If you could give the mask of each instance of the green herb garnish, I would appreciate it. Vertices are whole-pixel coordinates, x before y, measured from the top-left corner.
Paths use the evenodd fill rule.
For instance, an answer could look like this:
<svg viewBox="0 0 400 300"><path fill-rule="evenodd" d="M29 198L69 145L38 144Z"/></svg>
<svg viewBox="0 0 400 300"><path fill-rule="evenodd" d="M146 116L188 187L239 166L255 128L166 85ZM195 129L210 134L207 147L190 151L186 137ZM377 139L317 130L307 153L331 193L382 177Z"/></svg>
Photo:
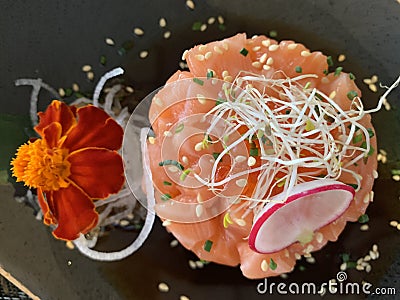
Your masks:
<svg viewBox="0 0 400 300"><path fill-rule="evenodd" d="M184 170L184 169L183 165L178 162L179 161L171 160L165 160L161 162L159 162L159 166L173 165L177 167L182 171Z"/></svg>
<svg viewBox="0 0 400 300"><path fill-rule="evenodd" d="M173 184L171 182L167 181L163 181L163 184L167 186L171 186Z"/></svg>
<svg viewBox="0 0 400 300"><path fill-rule="evenodd" d="M274 38L278 36L278 32L276 30L272 30L269 32L269 36L272 38Z"/></svg>
<svg viewBox="0 0 400 300"><path fill-rule="evenodd" d="M169 201L167 200L171 199L171 195L167 193L162 195L160 196L162 197L160 197L162 201Z"/></svg>
<svg viewBox="0 0 400 300"><path fill-rule="evenodd" d="M352 90L347 93L347 97L349 100L353 100L354 98L358 96L357 92L353 90Z"/></svg>
<svg viewBox="0 0 400 300"><path fill-rule="evenodd" d="M216 152L212 152L214 153L212 154L215 160L218 158L221 153Z"/></svg>
<svg viewBox="0 0 400 300"><path fill-rule="evenodd" d="M202 79L197 78L193 78L193 82L194 82L202 86L204 85L204 81L200 80Z"/></svg>
<svg viewBox="0 0 400 300"><path fill-rule="evenodd" d="M68 97L72 95L73 94L73 90L70 88L66 88L65 91L65 96Z"/></svg>
<svg viewBox="0 0 400 300"><path fill-rule="evenodd" d="M338 67L335 69L334 76L339 76L343 69L343 67Z"/></svg>
<svg viewBox="0 0 400 300"><path fill-rule="evenodd" d="M362 224L367 223L369 220L369 216L366 214L361 215L358 219L358 222Z"/></svg>
<svg viewBox="0 0 400 300"><path fill-rule="evenodd" d="M333 61L332 56L328 56L327 59L327 63L329 67L332 67L334 65Z"/></svg>
<svg viewBox="0 0 400 300"><path fill-rule="evenodd" d="M347 183L349 184L346 184L352 187L356 190L358 187L358 185L356 184Z"/></svg>
<svg viewBox="0 0 400 300"><path fill-rule="evenodd" d="M277 265L275 261L271 258L270 261L269 266L271 270L275 270L277 267Z"/></svg>
<svg viewBox="0 0 400 300"><path fill-rule="evenodd" d="M347 263L350 259L350 255L347 253L342 253L344 254L340 254L340 256L343 262Z"/></svg>
<svg viewBox="0 0 400 300"><path fill-rule="evenodd" d="M176 127L175 132L175 133L179 133L179 132L183 131L184 127L184 125L185 124L181 123Z"/></svg>
<svg viewBox="0 0 400 300"><path fill-rule="evenodd" d="M244 55L242 56L247 56L248 52L249 51L245 48L243 48L240 50L240 54Z"/></svg>
<svg viewBox="0 0 400 300"><path fill-rule="evenodd" d="M200 31L202 24L202 22L198 21L196 22L194 22L192 26L192 30L195 31Z"/></svg>
<svg viewBox="0 0 400 300"><path fill-rule="evenodd" d="M259 155L258 152L258 148L250 148L249 152L250 154L250 156L254 156L254 157Z"/></svg>
<svg viewBox="0 0 400 300"><path fill-rule="evenodd" d="M218 98L216 102L216 106L222 104L223 102L227 102L223 99L221 98Z"/></svg>
<svg viewBox="0 0 400 300"><path fill-rule="evenodd" d="M356 78L354 74L353 73L349 73L349 76L350 80L355 80Z"/></svg>
<svg viewBox="0 0 400 300"><path fill-rule="evenodd" d="M371 139L374 135L374 131L370 128L367 129L367 130L369 134L369 136Z"/></svg>
<svg viewBox="0 0 400 300"><path fill-rule="evenodd" d="M326 68L324 71L323 69L323 74L326 75L330 74L329 73L329 72Z"/></svg>
<svg viewBox="0 0 400 300"><path fill-rule="evenodd" d="M296 66L295 68L295 72L300 73L302 73L302 67L300 66Z"/></svg>
<svg viewBox="0 0 400 300"><path fill-rule="evenodd" d="M203 247L205 251L210 252L211 248L212 248L213 242L210 240L206 240L204 244L204 247Z"/></svg>
<svg viewBox="0 0 400 300"><path fill-rule="evenodd" d="M100 56L100 60L99 60L101 65L105 65L107 61L106 56L102 55Z"/></svg>
<svg viewBox="0 0 400 300"><path fill-rule="evenodd" d="M354 144L361 142L363 138L363 135L361 134L357 134L359 135L354 136L352 141L353 141Z"/></svg>
<svg viewBox="0 0 400 300"><path fill-rule="evenodd" d="M183 181L185 180L187 176L191 171L190 169L185 169L187 170L184 170L180 176L180 180Z"/></svg>
<svg viewBox="0 0 400 300"><path fill-rule="evenodd" d="M211 69L209 72L208 70L206 77L209 79L214 77L214 73Z"/></svg>

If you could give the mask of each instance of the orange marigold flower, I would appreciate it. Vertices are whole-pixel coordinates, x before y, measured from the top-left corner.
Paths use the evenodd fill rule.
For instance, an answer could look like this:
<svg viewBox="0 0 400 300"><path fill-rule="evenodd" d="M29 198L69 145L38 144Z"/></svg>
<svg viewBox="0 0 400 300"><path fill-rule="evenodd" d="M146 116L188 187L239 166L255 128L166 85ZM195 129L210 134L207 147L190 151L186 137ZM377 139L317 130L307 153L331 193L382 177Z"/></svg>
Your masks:
<svg viewBox="0 0 400 300"><path fill-rule="evenodd" d="M55 99L44 113L39 113L40 121L35 130L41 138L22 145L17 151L16 156L11 162L13 174L19 181L23 181L27 186L37 189L39 202L44 215L44 224L49 225L58 225L52 234L57 238L67 240L75 240L80 234L89 232L98 223L98 214L95 209L94 200L103 199L120 190L124 182L122 157L116 152L122 145L123 130L113 119L102 110L94 106L87 106L80 108L71 107Z"/></svg>

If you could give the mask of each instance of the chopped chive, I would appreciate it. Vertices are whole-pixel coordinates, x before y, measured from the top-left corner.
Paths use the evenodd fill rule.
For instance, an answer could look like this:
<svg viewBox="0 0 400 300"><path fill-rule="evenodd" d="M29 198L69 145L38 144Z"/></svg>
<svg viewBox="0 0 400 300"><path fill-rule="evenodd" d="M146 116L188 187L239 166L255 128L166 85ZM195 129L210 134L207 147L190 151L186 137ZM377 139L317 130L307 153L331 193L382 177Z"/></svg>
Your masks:
<svg viewBox="0 0 400 300"><path fill-rule="evenodd" d="M218 98L216 102L216 106L220 105L221 104L224 102L225 102L225 100L221 98Z"/></svg>
<svg viewBox="0 0 400 300"><path fill-rule="evenodd" d="M101 65L105 65L107 61L106 56L102 55L100 56L100 60L99 60Z"/></svg>
<svg viewBox="0 0 400 300"><path fill-rule="evenodd" d="M218 158L221 153L216 152L212 152L214 153L212 154L215 160Z"/></svg>
<svg viewBox="0 0 400 300"><path fill-rule="evenodd" d="M81 98L84 97L84 94L83 94L79 92L74 92L74 96L77 98Z"/></svg>
<svg viewBox="0 0 400 300"><path fill-rule="evenodd" d="M357 132L360 128L357 126L355 126L355 132ZM351 124L347 126L348 129L352 129L350 128L354 125Z"/></svg>
<svg viewBox="0 0 400 300"><path fill-rule="evenodd" d="M350 80L355 80L356 78L354 74L353 73L349 73L349 76Z"/></svg>
<svg viewBox="0 0 400 300"><path fill-rule="evenodd" d="M201 23L203 22L198 21L196 22L194 22L192 26L192 30L195 31L200 31L201 28L203 24Z"/></svg>
<svg viewBox="0 0 400 300"><path fill-rule="evenodd" d="M202 79L197 78L193 78L193 82L194 82L202 86L204 85L204 81L200 80Z"/></svg>
<svg viewBox="0 0 400 300"><path fill-rule="evenodd" d="M161 196L161 200L164 201L169 201L167 200L171 199L171 195L167 193L162 195Z"/></svg>
<svg viewBox="0 0 400 300"><path fill-rule="evenodd" d="M291 110L287 109L285 112L285 114L290 114Z"/></svg>
<svg viewBox="0 0 400 300"><path fill-rule="evenodd" d="M358 222L362 224L367 223L369 220L369 216L366 214L361 215L358 219Z"/></svg>
<svg viewBox="0 0 400 300"><path fill-rule="evenodd" d="M187 170L184 170L180 176L180 180L183 181L185 180L187 176L191 171L190 169L185 169Z"/></svg>
<svg viewBox="0 0 400 300"><path fill-rule="evenodd" d="M275 261L271 258L270 257L270 261L269 266L271 270L275 270L277 267L277 265Z"/></svg>
<svg viewBox="0 0 400 300"><path fill-rule="evenodd" d="M299 270L303 272L304 271L306 270L306 267L302 265L299 265Z"/></svg>
<svg viewBox="0 0 400 300"><path fill-rule="evenodd" d="M359 135L354 136L352 141L353 141L354 144L357 143L361 142L363 138L363 135L361 134L357 134Z"/></svg>
<svg viewBox="0 0 400 300"><path fill-rule="evenodd" d="M346 262L347 269L349 269L356 268L357 264L357 263L353 261L350 261Z"/></svg>
<svg viewBox="0 0 400 300"><path fill-rule="evenodd" d="M269 32L269 36L272 38L274 38L278 36L278 32L276 30L272 30Z"/></svg>
<svg viewBox="0 0 400 300"><path fill-rule="evenodd" d="M65 91L65 96L69 97L70 96L73 94L73 90L70 88L66 88Z"/></svg>
<svg viewBox="0 0 400 300"><path fill-rule="evenodd" d="M118 50L118 54L122 56L123 55L127 53L127 51L128 51L133 48L134 44L134 42L132 41L125 41L122 45Z"/></svg>
<svg viewBox="0 0 400 300"><path fill-rule="evenodd" d="M347 93L347 97L349 100L353 100L354 98L358 96L357 92L353 90L352 90Z"/></svg>
<svg viewBox="0 0 400 300"><path fill-rule="evenodd" d="M250 154L250 156L258 156L258 148L250 148L249 152Z"/></svg>
<svg viewBox="0 0 400 300"><path fill-rule="evenodd" d="M348 184L350 183L346 184L354 188L355 189L359 188L358 187L358 185L356 184L350 184L352 183Z"/></svg>
<svg viewBox="0 0 400 300"><path fill-rule="evenodd" d="M218 26L219 30L224 31L226 30L226 25L224 24L219 24Z"/></svg>
<svg viewBox="0 0 400 300"><path fill-rule="evenodd" d="M391 172L392 175L400 175L400 169L392 169Z"/></svg>
<svg viewBox="0 0 400 300"><path fill-rule="evenodd" d="M171 182L167 181L163 181L163 184L169 186L173 185L172 184Z"/></svg>
<svg viewBox="0 0 400 300"><path fill-rule="evenodd" d="M347 263L350 259L350 255L348 253L344 253L340 255L341 258L343 262Z"/></svg>
<svg viewBox="0 0 400 300"><path fill-rule="evenodd" d="M242 56L247 56L248 52L249 51L245 48L243 48L240 50L240 54L244 55Z"/></svg>
<svg viewBox="0 0 400 300"><path fill-rule="evenodd" d="M335 69L334 76L339 76L343 69L343 67L338 67Z"/></svg>
<svg viewBox="0 0 400 300"><path fill-rule="evenodd" d="M329 72L326 68L323 72L324 75L328 75L329 73Z"/></svg>
<svg viewBox="0 0 400 300"><path fill-rule="evenodd" d="M184 125L185 124L181 123L176 127L175 132L175 133L179 133L179 132L183 131L184 127Z"/></svg>
<svg viewBox="0 0 400 300"><path fill-rule="evenodd" d="M333 61L332 56L328 56L327 59L327 63L329 67L332 67L334 65Z"/></svg>
<svg viewBox="0 0 400 300"><path fill-rule="evenodd" d="M214 73L211 69L209 72L208 70L206 77L209 79L214 77Z"/></svg>
<svg viewBox="0 0 400 300"><path fill-rule="evenodd" d="M295 68L295 72L300 73L302 73L302 67L300 66L296 66Z"/></svg>
<svg viewBox="0 0 400 300"><path fill-rule="evenodd" d="M374 135L374 131L370 128L367 129L367 130L369 134L369 136L371 139Z"/></svg>
<svg viewBox="0 0 400 300"><path fill-rule="evenodd" d="M210 240L206 240L204 244L204 250L208 252L210 252L211 248L212 248L213 242Z"/></svg>
<svg viewBox="0 0 400 300"><path fill-rule="evenodd" d="M366 156L370 156L374 153L375 149L370 145L370 149ZM361 145L360 147L364 149L367 149L367 144L365 140Z"/></svg>
<svg viewBox="0 0 400 300"><path fill-rule="evenodd" d="M159 162L159 166L174 165L180 169L182 172L184 169L183 165L178 162L174 160L163 160L165 161Z"/></svg>

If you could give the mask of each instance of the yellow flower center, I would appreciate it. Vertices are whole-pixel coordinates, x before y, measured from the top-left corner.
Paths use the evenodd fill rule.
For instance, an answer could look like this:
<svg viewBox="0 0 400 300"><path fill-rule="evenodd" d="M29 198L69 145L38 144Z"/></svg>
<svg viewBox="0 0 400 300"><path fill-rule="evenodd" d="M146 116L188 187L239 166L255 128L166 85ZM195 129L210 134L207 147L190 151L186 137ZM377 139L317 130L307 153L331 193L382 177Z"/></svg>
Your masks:
<svg viewBox="0 0 400 300"><path fill-rule="evenodd" d="M27 186L35 188L41 188L45 191L54 191L69 186L67 179L70 174L70 164L67 159L68 153L68 149L56 148L49 148L44 140L38 139L39 140L22 145L18 150L16 156L11 163L13 167L12 166L13 175L17 178L17 182L24 181Z"/></svg>

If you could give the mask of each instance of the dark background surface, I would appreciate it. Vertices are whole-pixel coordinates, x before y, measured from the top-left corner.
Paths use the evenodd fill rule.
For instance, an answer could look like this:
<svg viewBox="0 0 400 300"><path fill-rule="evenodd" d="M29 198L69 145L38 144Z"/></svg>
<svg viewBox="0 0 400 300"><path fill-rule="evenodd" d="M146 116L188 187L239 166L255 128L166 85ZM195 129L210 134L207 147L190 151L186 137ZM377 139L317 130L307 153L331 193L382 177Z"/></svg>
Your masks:
<svg viewBox="0 0 400 300"><path fill-rule="evenodd" d="M41 78L55 88L68 88L76 81L84 92L91 92L100 76L116 66L122 66L127 72L122 78L137 90L132 97L138 99L159 86L176 70L183 50L195 44L229 36L237 32L247 32L249 36L277 30L279 39L294 39L305 44L312 50L320 50L335 57L343 52L348 58L342 65L346 71L352 71L357 77L356 83L362 88L366 107L372 107L380 95L371 93L362 82L362 78L378 75L383 84L390 85L400 73L400 4L395 1L207 1L196 1L195 11L186 9L184 1L42 1L5 1L0 2L1 13L0 28L0 169L7 169L9 160L18 145L27 139L29 102L31 87L14 87L14 81L19 78ZM22 282L35 294L44 299L179 299L179 295L186 295L193 299L259 299L279 297L278 295L258 295L256 288L260 280L248 280L242 277L240 270L212 264L200 270L190 270L187 260L196 258L181 247L170 248L169 243L172 238L157 221L150 237L139 251L122 262L102 263L91 261L77 252L67 249L64 243L53 239L49 229L34 218L31 208L18 204L13 198L13 188L3 185L0 190L0 265ZM390 220L400 218L399 184L390 179L390 168L397 167L400 149L399 94L397 90L388 98L395 110L378 112L373 118L378 135L379 146L388 152L388 164L379 168L380 176L374 188L376 196L368 211L371 230L361 233L359 224L349 224L337 243L330 244L315 255L318 263L314 266L301 261L306 271L295 270L285 282L282 278L270 279L276 283L301 281L321 283L335 277L340 265L339 254L346 252L357 258L366 254L374 242L380 246L381 258L372 263L373 271L369 275L350 269L348 281L359 282L366 279L378 287L396 287L400 295L399 233L388 225ZM221 31L217 25L211 26L204 32L193 32L191 28L195 21L206 22L210 16L224 15L227 30ZM117 248L131 241L136 233L117 231L103 241L104 247ZM172 36L167 41L162 38L164 30L158 27L159 17L166 17ZM86 64L91 64L96 75L94 82L89 82L80 67ZM38 108L43 109L50 103L51 96L42 90ZM125 41L134 42L134 47L122 56L117 53ZM170 293L160 293L156 287L160 281L170 285ZM145 29L145 35L139 38L134 36L133 29L136 25ZM140 50L149 50L149 57L143 60L138 58ZM106 37L112 37L116 44L113 48L103 42ZM342 299L363 299L361 295L346 295ZM108 57L105 67L98 62L101 55ZM335 295L324 299L335 299Z"/></svg>

